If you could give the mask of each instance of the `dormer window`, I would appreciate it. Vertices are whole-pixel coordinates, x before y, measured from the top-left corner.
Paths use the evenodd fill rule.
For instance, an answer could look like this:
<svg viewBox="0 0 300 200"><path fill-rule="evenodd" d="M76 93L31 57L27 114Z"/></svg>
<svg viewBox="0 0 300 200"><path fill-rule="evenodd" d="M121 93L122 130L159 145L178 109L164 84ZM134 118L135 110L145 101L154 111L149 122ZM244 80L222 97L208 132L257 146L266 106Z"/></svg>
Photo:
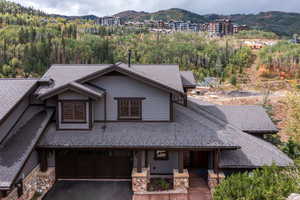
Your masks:
<svg viewBox="0 0 300 200"><path fill-rule="evenodd" d="M142 100L145 98L116 98L118 101L118 120L141 120L142 118Z"/></svg>
<svg viewBox="0 0 300 200"><path fill-rule="evenodd" d="M84 101L62 101L62 105L61 103L62 109L62 123L86 123L87 121L86 102Z"/></svg>

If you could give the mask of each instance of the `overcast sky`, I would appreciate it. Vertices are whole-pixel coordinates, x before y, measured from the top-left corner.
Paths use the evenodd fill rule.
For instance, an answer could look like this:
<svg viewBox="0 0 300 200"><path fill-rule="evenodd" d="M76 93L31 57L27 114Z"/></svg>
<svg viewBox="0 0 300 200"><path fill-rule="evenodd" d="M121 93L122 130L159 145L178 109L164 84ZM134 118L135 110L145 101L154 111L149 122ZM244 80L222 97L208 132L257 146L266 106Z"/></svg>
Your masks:
<svg viewBox="0 0 300 200"><path fill-rule="evenodd" d="M277 11L300 12L300 0L10 0L21 4L40 9L48 13L67 15L86 15L93 14L98 16L111 15L122 11L129 10L146 11L151 12L171 8L180 8L189 10L201 14L209 14L213 13L220 14L253 13L256 13L262 11Z"/></svg>

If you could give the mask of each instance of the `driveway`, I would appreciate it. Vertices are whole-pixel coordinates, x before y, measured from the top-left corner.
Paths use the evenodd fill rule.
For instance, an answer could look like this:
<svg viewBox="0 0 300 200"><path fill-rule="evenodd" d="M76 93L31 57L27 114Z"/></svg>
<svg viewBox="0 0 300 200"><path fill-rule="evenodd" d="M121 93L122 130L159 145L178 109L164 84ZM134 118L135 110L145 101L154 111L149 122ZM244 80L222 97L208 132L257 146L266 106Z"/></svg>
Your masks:
<svg viewBox="0 0 300 200"><path fill-rule="evenodd" d="M42 200L132 200L131 182L127 181L124 182L114 181L109 182L105 181L57 181L53 187L46 195Z"/></svg>

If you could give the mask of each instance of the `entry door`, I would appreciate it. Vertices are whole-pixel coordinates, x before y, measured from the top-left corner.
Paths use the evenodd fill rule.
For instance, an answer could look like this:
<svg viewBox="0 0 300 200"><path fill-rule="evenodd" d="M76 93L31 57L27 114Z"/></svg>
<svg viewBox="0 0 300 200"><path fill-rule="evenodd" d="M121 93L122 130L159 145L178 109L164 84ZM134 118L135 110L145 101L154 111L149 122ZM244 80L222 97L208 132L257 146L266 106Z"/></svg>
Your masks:
<svg viewBox="0 0 300 200"><path fill-rule="evenodd" d="M132 153L129 151L105 151L67 150L62 151L56 151L56 175L58 179L90 179L113 178L130 178L133 164Z"/></svg>
<svg viewBox="0 0 300 200"><path fill-rule="evenodd" d="M205 169L209 168L208 167L208 156L209 152L203 151L191 151L189 154L189 165L186 167L190 168Z"/></svg>

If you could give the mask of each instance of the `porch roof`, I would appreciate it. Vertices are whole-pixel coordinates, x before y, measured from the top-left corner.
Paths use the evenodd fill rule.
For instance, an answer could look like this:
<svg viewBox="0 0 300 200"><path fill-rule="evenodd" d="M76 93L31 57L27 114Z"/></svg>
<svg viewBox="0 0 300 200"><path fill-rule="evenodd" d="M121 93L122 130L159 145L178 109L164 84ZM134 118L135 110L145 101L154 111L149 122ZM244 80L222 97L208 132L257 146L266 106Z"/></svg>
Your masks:
<svg viewBox="0 0 300 200"><path fill-rule="evenodd" d="M44 107L30 106L26 111L18 122L11 131L11 135L0 148L0 189L9 189L13 183L18 174L22 169L26 161L30 156L34 148L43 131L46 127L53 113L53 110L42 111ZM24 120L28 120L28 122L24 124Z"/></svg>
<svg viewBox="0 0 300 200"><path fill-rule="evenodd" d="M103 123L95 123L94 128L90 131L72 131L71 135L68 131L56 130L56 127L54 123L49 126L38 145L39 147L48 148L142 148L149 149L147 148L178 149L213 149L217 148L230 149L236 149L240 146L227 139L230 134L230 130L218 123L212 122L207 118L196 113L188 108L177 105L175 105L175 122L165 123L167 122L122 122L106 123L105 128Z"/></svg>
<svg viewBox="0 0 300 200"><path fill-rule="evenodd" d="M213 113L211 113L211 110L204 108L208 105L203 105L197 100L190 98L188 102L188 106L199 114L218 122L231 129L230 134L227 139L234 142L242 148L235 150L225 150L221 152L220 158L220 162L219 167L224 168L254 168L261 167L265 165L270 165L275 164L282 167L286 166L293 165L293 161L285 154L279 149L275 146L268 142L258 137L254 136L242 131L239 127L235 126L235 124L231 124L230 121L226 120L226 116L222 111L215 108ZM259 121L260 119L258 118L253 121ZM247 107L243 108L247 110Z"/></svg>

